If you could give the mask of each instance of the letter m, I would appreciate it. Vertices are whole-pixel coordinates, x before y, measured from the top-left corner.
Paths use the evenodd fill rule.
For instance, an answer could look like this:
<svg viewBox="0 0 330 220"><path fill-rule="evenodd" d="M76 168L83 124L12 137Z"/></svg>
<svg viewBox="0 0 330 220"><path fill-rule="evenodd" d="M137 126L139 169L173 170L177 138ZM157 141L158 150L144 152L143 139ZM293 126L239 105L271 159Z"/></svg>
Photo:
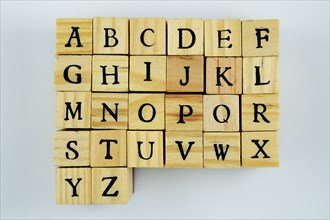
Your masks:
<svg viewBox="0 0 330 220"><path fill-rule="evenodd" d="M69 120L69 113L71 116L73 120L78 113L78 120L82 120L81 113L81 104L83 103L79 102L76 102L76 108L77 109L73 110L71 104L73 103L69 102L65 102L66 108L66 117L64 119L65 121Z"/></svg>

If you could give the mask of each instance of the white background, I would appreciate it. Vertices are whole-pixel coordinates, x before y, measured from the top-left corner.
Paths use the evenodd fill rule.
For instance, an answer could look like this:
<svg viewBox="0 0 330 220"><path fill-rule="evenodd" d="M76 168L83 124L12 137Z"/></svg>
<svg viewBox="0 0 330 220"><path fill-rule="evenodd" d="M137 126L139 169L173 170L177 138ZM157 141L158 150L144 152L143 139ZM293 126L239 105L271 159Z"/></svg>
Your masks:
<svg viewBox="0 0 330 220"><path fill-rule="evenodd" d="M104 2L81 2L77 1L67 2L22 2L1 2L1 217L5 219L10 218L56 219L83 218L224 218L254 219L265 218L320 218L329 219L329 1L317 2L264 2L260 1L208 2ZM94 16L160 17L238 18L243 19L280 18L281 52L281 87L280 168L272 169L135 169L135 193L128 205L55 206L55 180L52 138L55 127L55 93L53 85L53 75L55 55L55 18L60 17L96 17Z"/></svg>

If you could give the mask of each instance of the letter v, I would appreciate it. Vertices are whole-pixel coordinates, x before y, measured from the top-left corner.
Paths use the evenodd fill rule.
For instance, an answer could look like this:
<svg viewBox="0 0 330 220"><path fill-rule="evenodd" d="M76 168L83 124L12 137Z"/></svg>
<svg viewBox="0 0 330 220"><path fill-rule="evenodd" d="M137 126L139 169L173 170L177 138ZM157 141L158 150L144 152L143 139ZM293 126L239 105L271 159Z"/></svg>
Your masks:
<svg viewBox="0 0 330 220"><path fill-rule="evenodd" d="M195 143L194 141L190 142L188 142L189 145L187 150L185 153L183 150L182 141L175 141L175 142L178 146L182 157L184 161L186 159L188 155L190 150L191 150L192 145Z"/></svg>

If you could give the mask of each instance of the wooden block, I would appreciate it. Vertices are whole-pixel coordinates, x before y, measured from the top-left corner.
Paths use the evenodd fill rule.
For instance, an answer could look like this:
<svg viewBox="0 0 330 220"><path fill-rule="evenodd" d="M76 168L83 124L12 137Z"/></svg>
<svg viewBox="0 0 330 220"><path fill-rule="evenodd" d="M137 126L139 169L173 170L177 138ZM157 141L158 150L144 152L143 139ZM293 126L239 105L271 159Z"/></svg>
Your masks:
<svg viewBox="0 0 330 220"><path fill-rule="evenodd" d="M90 147L91 157L90 155L91 161L91 167L122 167L127 165L126 160L126 151L127 147L126 140L126 130L91 130L91 143Z"/></svg>
<svg viewBox="0 0 330 220"><path fill-rule="evenodd" d="M91 128L115 129L128 129L128 93L92 93L92 121Z"/></svg>
<svg viewBox="0 0 330 220"><path fill-rule="evenodd" d="M242 107L241 105L242 113L242 131L273 131L279 129L279 94L267 94L265 95L242 95Z"/></svg>
<svg viewBox="0 0 330 220"><path fill-rule="evenodd" d="M238 19L234 19L230 20L204 20L204 31L205 39L204 44L205 52L205 56L241 56L241 21Z"/></svg>
<svg viewBox="0 0 330 220"><path fill-rule="evenodd" d="M208 132L204 134L204 140L203 138L204 143L203 147L204 151L204 168L239 168L241 165L241 161L240 134L239 132Z"/></svg>
<svg viewBox="0 0 330 220"><path fill-rule="evenodd" d="M163 156L164 148L164 142L163 131L128 131L127 133L128 151L127 149L128 155L127 154L128 162L128 167L161 168L164 166L164 154Z"/></svg>
<svg viewBox="0 0 330 220"><path fill-rule="evenodd" d="M86 18L58 18L56 21L56 54L92 54L92 44L93 40L92 31L92 19Z"/></svg>
<svg viewBox="0 0 330 220"><path fill-rule="evenodd" d="M91 98L91 92L56 92L56 128L90 128Z"/></svg>
<svg viewBox="0 0 330 220"><path fill-rule="evenodd" d="M208 57L206 60L206 94L242 94L242 70L243 72L242 63L242 58L240 57Z"/></svg>
<svg viewBox="0 0 330 220"><path fill-rule="evenodd" d="M128 18L112 17L97 17L93 19L93 46L94 54L129 54L129 29Z"/></svg>
<svg viewBox="0 0 330 220"><path fill-rule="evenodd" d="M243 59L243 73L244 77L243 84L243 94L252 94L275 93L279 93L279 61L278 57L247 57Z"/></svg>
<svg viewBox="0 0 330 220"><path fill-rule="evenodd" d="M204 127L203 131L239 131L240 114L239 107L239 95L204 95L203 98L204 113L203 115Z"/></svg>
<svg viewBox="0 0 330 220"><path fill-rule="evenodd" d="M167 40L168 44L167 47L168 55L203 55L204 51L204 33L203 20L201 19L183 18L185 19L167 19Z"/></svg>
<svg viewBox="0 0 330 220"><path fill-rule="evenodd" d="M167 60L166 56L130 56L130 72L129 70L130 91L143 91L166 92L166 66Z"/></svg>
<svg viewBox="0 0 330 220"><path fill-rule="evenodd" d="M133 169L129 168L92 168L92 204L124 204L128 203L133 193Z"/></svg>
<svg viewBox="0 0 330 220"><path fill-rule="evenodd" d="M166 55L166 22L165 18L130 18L130 55Z"/></svg>
<svg viewBox="0 0 330 220"><path fill-rule="evenodd" d="M248 20L242 21L242 54L245 58L245 56L279 56L279 20L274 19L272 20Z"/></svg>
<svg viewBox="0 0 330 220"><path fill-rule="evenodd" d="M92 87L92 91L117 92L128 92L128 56L115 56L97 55L93 55Z"/></svg>
<svg viewBox="0 0 330 220"><path fill-rule="evenodd" d="M167 56L167 92L204 92L204 56Z"/></svg>
<svg viewBox="0 0 330 220"><path fill-rule="evenodd" d="M165 167L168 168L203 168L203 143L202 136L203 136L202 132L174 132L166 131L166 137L165 152L166 150Z"/></svg>
<svg viewBox="0 0 330 220"><path fill-rule="evenodd" d="M165 116L164 110L165 100L165 94L146 94L141 93L139 94L135 94L129 93L129 129L142 130L163 130L165 126L164 118Z"/></svg>
<svg viewBox="0 0 330 220"><path fill-rule="evenodd" d="M89 151L90 137L90 131L56 131L54 134L54 162L55 166L59 166L59 167L63 166L67 167L74 166L90 166L90 155Z"/></svg>
<svg viewBox="0 0 330 220"><path fill-rule="evenodd" d="M202 131L203 127L203 99L202 95L193 95L171 94L166 94L166 131Z"/></svg>
<svg viewBox="0 0 330 220"><path fill-rule="evenodd" d="M242 132L242 167L279 167L278 148L278 132L265 132L260 131L256 132Z"/></svg>
<svg viewBox="0 0 330 220"><path fill-rule="evenodd" d="M91 204L91 168L56 168L56 205L67 204Z"/></svg>

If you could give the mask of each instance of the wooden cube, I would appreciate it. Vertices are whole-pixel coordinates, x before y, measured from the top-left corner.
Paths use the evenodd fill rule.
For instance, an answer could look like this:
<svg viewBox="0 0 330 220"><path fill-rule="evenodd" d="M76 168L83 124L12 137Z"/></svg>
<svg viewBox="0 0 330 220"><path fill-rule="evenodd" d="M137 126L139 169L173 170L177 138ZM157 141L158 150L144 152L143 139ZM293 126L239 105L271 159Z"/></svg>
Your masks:
<svg viewBox="0 0 330 220"><path fill-rule="evenodd" d="M126 140L126 130L91 130L91 139L90 150L91 154L90 159L91 157L91 163L90 161L92 167L123 167L127 165L126 160L126 151L127 147Z"/></svg>
<svg viewBox="0 0 330 220"><path fill-rule="evenodd" d="M193 95L171 94L166 94L166 131L203 131L203 99L202 95Z"/></svg>
<svg viewBox="0 0 330 220"><path fill-rule="evenodd" d="M90 131L79 131L56 131L54 134L54 162L55 166L61 167L61 166L65 167L76 166L90 166L90 155L89 151L90 141Z"/></svg>
<svg viewBox="0 0 330 220"><path fill-rule="evenodd" d="M242 95L242 107L241 105L242 113L242 131L274 131L279 129L279 94L267 94L265 95Z"/></svg>
<svg viewBox="0 0 330 220"><path fill-rule="evenodd" d="M92 168L92 204L127 204L129 201L133 193L133 169L129 168Z"/></svg>
<svg viewBox="0 0 330 220"><path fill-rule="evenodd" d="M168 55L203 55L204 51L204 35L203 20L201 19L183 18L185 19L167 19L167 40L168 44L167 47Z"/></svg>
<svg viewBox="0 0 330 220"><path fill-rule="evenodd" d="M130 18L130 55L166 55L166 22L165 18Z"/></svg>
<svg viewBox="0 0 330 220"><path fill-rule="evenodd" d="M56 92L56 128L90 128L91 98L91 92Z"/></svg>
<svg viewBox="0 0 330 220"><path fill-rule="evenodd" d="M167 56L167 92L182 92L180 93L189 92L204 92L204 56Z"/></svg>
<svg viewBox="0 0 330 220"><path fill-rule="evenodd" d="M241 154L240 141L241 141L239 132L205 132L203 142L204 143L203 147L204 151L204 168L237 168L241 166Z"/></svg>
<svg viewBox="0 0 330 220"><path fill-rule="evenodd" d="M202 132L176 132L166 131L165 152L166 152L165 163L166 168L203 168L203 136Z"/></svg>
<svg viewBox="0 0 330 220"><path fill-rule="evenodd" d="M128 18L112 17L97 17L93 19L93 48L94 54L128 54L129 50L129 29Z"/></svg>
<svg viewBox="0 0 330 220"><path fill-rule="evenodd" d="M242 132L242 167L279 167L278 148L278 132L275 131L271 132L265 132L260 131L256 132Z"/></svg>
<svg viewBox="0 0 330 220"><path fill-rule="evenodd" d="M128 131L127 134L128 150L127 148L128 156L127 154L128 163L128 167L161 168L164 166L164 154L163 156L164 148L164 144L163 131Z"/></svg>
<svg viewBox="0 0 330 220"><path fill-rule="evenodd" d="M206 94L242 94L242 80L243 82L242 73L243 70L242 65L242 57L207 57L206 60Z"/></svg>
<svg viewBox="0 0 330 220"><path fill-rule="evenodd" d="M279 61L278 57L244 57L243 60L243 73L244 77L243 84L243 94L252 94L275 93L279 93Z"/></svg>
<svg viewBox="0 0 330 220"><path fill-rule="evenodd" d="M248 20L242 21L242 54L245 58L245 56L279 56L279 20L274 19L272 20Z"/></svg>
<svg viewBox="0 0 330 220"><path fill-rule="evenodd" d="M91 168L56 168L56 205L69 204L91 204Z"/></svg>
<svg viewBox="0 0 330 220"><path fill-rule="evenodd" d="M129 78L130 88L129 86L130 91L139 91L137 92L143 91L162 92L166 92L166 66L167 60L166 56L130 56L130 65Z"/></svg>
<svg viewBox="0 0 330 220"><path fill-rule="evenodd" d="M93 36L92 35L93 30L92 29L92 19L86 18L58 18L56 21L56 54L92 54L93 50L92 49Z"/></svg>
<svg viewBox="0 0 330 220"><path fill-rule="evenodd" d="M92 121L91 128L114 129L128 129L128 93L92 93Z"/></svg>
<svg viewBox="0 0 330 220"><path fill-rule="evenodd" d="M204 20L204 31L205 39L204 44L205 52L205 56L241 56L241 21L238 19L234 19L230 20Z"/></svg>
<svg viewBox="0 0 330 220"><path fill-rule="evenodd" d="M164 117L165 117L164 108L165 102L165 98L164 94L145 94L141 93L137 94L129 93L129 129L142 130L163 130L165 126Z"/></svg>
<svg viewBox="0 0 330 220"><path fill-rule="evenodd" d="M92 82L92 91L114 92L128 92L128 56L114 56L98 55L94 55L93 58Z"/></svg>
<svg viewBox="0 0 330 220"><path fill-rule="evenodd" d="M204 95L203 98L204 113L203 116L204 125L203 130L206 131L239 131L240 114L239 107L239 95Z"/></svg>

